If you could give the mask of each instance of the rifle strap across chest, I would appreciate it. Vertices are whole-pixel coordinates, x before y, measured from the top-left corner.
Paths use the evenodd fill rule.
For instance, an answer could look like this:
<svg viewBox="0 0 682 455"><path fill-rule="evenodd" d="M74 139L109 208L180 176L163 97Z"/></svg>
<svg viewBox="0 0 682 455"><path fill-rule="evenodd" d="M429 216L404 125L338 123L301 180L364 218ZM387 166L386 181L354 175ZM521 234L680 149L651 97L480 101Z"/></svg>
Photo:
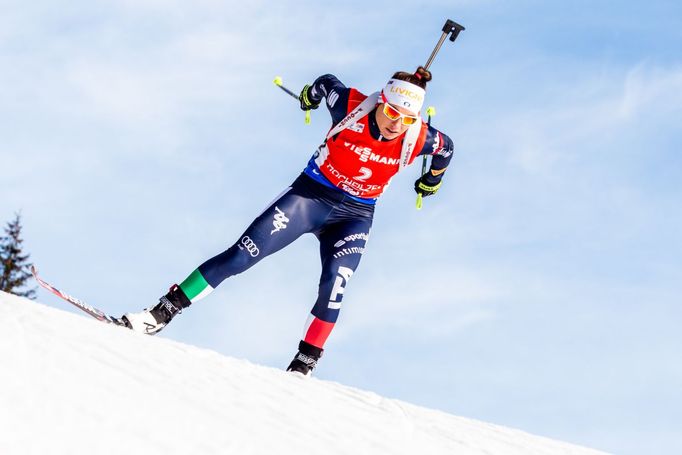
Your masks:
<svg viewBox="0 0 682 455"><path fill-rule="evenodd" d="M359 122L359 120L367 116L379 103L381 92L376 92L370 95L331 129L327 135L325 142L351 126ZM413 153L421 131L422 121L420 116L417 121L409 127L403 139L399 168L401 170L410 163L410 159Z"/></svg>

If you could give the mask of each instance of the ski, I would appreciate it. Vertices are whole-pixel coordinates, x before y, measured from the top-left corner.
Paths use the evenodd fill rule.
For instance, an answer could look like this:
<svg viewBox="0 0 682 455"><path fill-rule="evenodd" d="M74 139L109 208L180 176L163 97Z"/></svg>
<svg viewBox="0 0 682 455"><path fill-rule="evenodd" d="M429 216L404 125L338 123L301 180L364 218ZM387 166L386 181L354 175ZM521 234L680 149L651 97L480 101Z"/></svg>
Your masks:
<svg viewBox="0 0 682 455"><path fill-rule="evenodd" d="M97 320L115 325L126 326L126 325L121 319L110 316L98 309L84 302L83 301L61 291L42 279L38 274L36 267L32 265L31 270L34 277L40 286L73 305Z"/></svg>

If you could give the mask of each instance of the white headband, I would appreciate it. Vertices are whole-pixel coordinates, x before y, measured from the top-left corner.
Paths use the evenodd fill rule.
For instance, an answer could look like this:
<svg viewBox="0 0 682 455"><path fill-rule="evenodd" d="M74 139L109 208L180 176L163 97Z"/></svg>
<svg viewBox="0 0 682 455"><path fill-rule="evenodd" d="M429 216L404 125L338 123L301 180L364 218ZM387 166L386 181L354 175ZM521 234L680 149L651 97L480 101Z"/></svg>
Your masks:
<svg viewBox="0 0 682 455"><path fill-rule="evenodd" d="M387 102L395 106L404 108L415 115L419 115L424 102L425 90L414 84L406 81L395 79L390 79L382 91L382 101Z"/></svg>

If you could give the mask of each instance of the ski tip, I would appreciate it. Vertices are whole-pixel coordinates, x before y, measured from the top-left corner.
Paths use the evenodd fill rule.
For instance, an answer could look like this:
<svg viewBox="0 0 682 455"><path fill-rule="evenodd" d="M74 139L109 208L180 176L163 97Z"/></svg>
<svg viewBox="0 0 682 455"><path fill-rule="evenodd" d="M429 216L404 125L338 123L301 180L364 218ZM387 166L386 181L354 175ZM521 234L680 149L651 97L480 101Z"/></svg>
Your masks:
<svg viewBox="0 0 682 455"><path fill-rule="evenodd" d="M283 82L282 81L282 77L280 76L276 76L273 82L277 85L280 86L281 86Z"/></svg>

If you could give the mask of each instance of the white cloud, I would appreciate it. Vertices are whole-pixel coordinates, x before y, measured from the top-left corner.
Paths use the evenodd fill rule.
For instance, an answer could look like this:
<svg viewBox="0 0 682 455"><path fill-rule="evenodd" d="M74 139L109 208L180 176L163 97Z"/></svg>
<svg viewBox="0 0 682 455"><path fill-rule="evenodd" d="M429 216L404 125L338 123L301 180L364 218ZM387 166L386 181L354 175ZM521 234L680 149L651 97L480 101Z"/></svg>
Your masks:
<svg viewBox="0 0 682 455"><path fill-rule="evenodd" d="M479 99L464 98L470 105L459 107L457 111L442 109L444 116L436 119L436 124L452 124L456 126L454 132L460 160L470 153L472 161L485 164L490 170L504 168L508 165L507 171L517 170L537 178L556 179L565 174L567 169L594 162L595 158L611 155L618 156L631 147L633 141L653 142L659 138L661 132L670 135L673 131L670 122L682 112L682 66L663 66L643 62L628 68L593 69L589 68L566 72L562 77L552 73L534 75L533 85L520 94L517 88L509 92L516 94L508 99L491 98L479 93ZM449 106L461 104L462 95L454 93L443 93L442 105ZM506 84L514 88L523 83L512 79ZM510 74L519 73L526 77L523 71L506 71ZM476 76L466 74L474 85ZM530 65L523 61L522 67ZM493 73L500 72L491 67Z"/></svg>
<svg viewBox="0 0 682 455"><path fill-rule="evenodd" d="M599 75L572 88L574 93L590 94L567 99L561 96L543 101L542 106L521 106L508 112L495 123L502 126L495 136L495 142L509 149L511 162L529 174L552 176L561 171L560 167L589 155L616 152L607 144L603 150L597 150L609 139L640 134L642 138L653 133L648 125L637 123L641 116L662 118L682 109L682 68L669 69L653 67L641 64L625 73L615 73L606 81Z"/></svg>
<svg viewBox="0 0 682 455"><path fill-rule="evenodd" d="M663 115L677 111L682 111L682 67L668 68L663 68L641 63L629 71L625 80L623 93L620 101L619 112L621 118L625 120L635 119L639 116L649 113L653 113L657 115Z"/></svg>

